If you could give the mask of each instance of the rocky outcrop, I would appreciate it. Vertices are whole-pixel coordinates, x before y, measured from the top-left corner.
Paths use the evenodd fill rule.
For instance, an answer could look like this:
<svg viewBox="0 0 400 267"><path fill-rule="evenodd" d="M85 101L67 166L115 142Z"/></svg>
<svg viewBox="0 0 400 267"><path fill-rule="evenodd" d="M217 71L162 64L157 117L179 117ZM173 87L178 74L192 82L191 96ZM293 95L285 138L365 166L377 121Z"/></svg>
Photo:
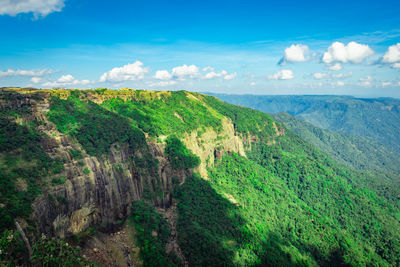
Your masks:
<svg viewBox="0 0 400 267"><path fill-rule="evenodd" d="M237 135L231 120L227 118L222 118L222 129L219 133L213 128L200 129L186 134L184 140L186 146L195 154L201 158L201 164L196 168L203 178L207 179L208 176L207 171L207 167L214 165L215 159L221 157L225 153L230 153L235 152L242 156L246 156L242 140Z"/></svg>
<svg viewBox="0 0 400 267"><path fill-rule="evenodd" d="M130 208L133 202L142 199L146 199L164 210L172 205L174 187L183 183L186 177L191 174L188 170L174 170L171 166L168 159L164 154L165 143L159 137L160 143L151 138L147 138L147 147L134 151L126 144L120 143L113 144L108 155L97 157L88 155L79 143L73 137L60 133L54 125L46 119L46 114L50 108L50 93L45 91L38 94L14 94L10 97L4 97L0 99L0 106L15 109L28 107L30 111L23 114L19 120L23 122L34 120L40 122L37 128L44 136L42 146L51 157L60 159L64 164L64 169L61 173L42 178L42 191L32 205L33 211L31 217L35 223L38 232L61 237L79 233L94 225L110 230L114 228L115 224L125 219L130 212ZM203 178L207 179L207 167L213 165L216 158L220 157L225 153L237 153L246 157L242 141L237 135L232 122L225 117L222 121L222 128L218 131L212 128L202 128L190 133L186 133L183 141L190 150L201 158L201 164L195 171L199 172ZM158 163L155 170L147 170L139 165L135 160L144 160L148 152ZM100 96L96 94L91 99L99 104L102 100L117 96L113 95ZM119 94L128 98L132 98L133 94L130 90ZM65 183L61 184L54 184L50 181L54 178L59 178ZM78 158L74 157L71 151L79 151L82 156ZM158 97L169 92L160 92L148 97Z"/></svg>

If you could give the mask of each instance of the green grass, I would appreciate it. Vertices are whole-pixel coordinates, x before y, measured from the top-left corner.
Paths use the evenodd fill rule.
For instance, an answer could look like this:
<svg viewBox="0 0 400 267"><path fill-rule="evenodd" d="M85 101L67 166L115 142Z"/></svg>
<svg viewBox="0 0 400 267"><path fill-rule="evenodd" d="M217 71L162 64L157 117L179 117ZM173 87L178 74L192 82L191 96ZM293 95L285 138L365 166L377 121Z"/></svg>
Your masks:
<svg viewBox="0 0 400 267"><path fill-rule="evenodd" d="M171 92L167 94L158 94L158 97L150 97L138 90L134 99L124 101L119 98L114 98L103 102L101 106L122 116L131 120L134 125L152 136L168 135L173 134L180 136L185 132L189 132L197 129L201 127L212 127L217 130L221 130L221 116L210 111L201 99L197 100L193 98L188 97L188 93L183 91Z"/></svg>

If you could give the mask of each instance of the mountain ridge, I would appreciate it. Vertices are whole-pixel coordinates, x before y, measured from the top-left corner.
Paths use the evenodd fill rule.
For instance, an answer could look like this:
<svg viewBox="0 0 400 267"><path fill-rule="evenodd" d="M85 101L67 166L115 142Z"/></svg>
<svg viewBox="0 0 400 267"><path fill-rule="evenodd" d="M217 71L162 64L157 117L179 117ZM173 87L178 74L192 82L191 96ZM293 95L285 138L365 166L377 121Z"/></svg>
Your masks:
<svg viewBox="0 0 400 267"><path fill-rule="evenodd" d="M90 90L1 90L2 126L0 136L0 181L7 185L8 193L2 189L0 196L3 229L10 228L14 219L21 222L30 239L35 241L40 233L67 239L79 235L94 226L100 231L114 231L123 220L130 218L134 226L142 260L145 265L181 265L183 259L164 250L171 234L168 221L158 214L156 209L167 209L176 204L178 245L189 265L219 265L223 263L234 266L253 265L328 265L338 262L354 265L370 264L398 264L399 210L394 200L377 194L374 189L358 184L363 175L341 165L293 133L266 113L228 104L214 97L185 91L171 92L152 92L129 89L118 91L104 89ZM34 165L30 166L25 162L43 154ZM42 175L31 177L29 172L40 171ZM23 198L26 193L32 194L32 199Z"/></svg>

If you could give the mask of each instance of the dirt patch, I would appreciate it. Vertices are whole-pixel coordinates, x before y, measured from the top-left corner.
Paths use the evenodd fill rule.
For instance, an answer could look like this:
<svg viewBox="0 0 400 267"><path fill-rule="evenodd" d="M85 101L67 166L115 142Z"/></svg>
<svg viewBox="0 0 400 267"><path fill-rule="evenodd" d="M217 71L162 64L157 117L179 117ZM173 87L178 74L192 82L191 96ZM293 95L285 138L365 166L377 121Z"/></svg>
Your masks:
<svg viewBox="0 0 400 267"><path fill-rule="evenodd" d="M169 223L170 227L170 234L168 242L166 245L166 252L167 254L172 253L174 253L177 257L181 259L185 267L189 266L188 262L185 257L185 256L178 243L178 239L177 224L178 218L177 209L176 205L177 205L176 201L173 201L174 203L171 207L166 210L165 210L161 208L156 208L157 212L163 216L165 220Z"/></svg>
<svg viewBox="0 0 400 267"><path fill-rule="evenodd" d="M88 261L93 262L101 266L120 267L139 266L143 265L139 256L140 249L136 245L136 241L134 238L134 228L127 222L121 230L117 232L108 234L100 233L97 236L93 237L87 241L82 251L82 254Z"/></svg>

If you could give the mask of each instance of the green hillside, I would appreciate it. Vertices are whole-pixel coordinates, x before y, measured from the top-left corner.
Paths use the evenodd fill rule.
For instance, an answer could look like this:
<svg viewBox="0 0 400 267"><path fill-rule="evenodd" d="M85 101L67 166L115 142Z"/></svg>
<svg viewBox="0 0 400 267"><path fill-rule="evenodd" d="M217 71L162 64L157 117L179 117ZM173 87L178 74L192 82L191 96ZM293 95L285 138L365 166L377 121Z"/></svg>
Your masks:
<svg viewBox="0 0 400 267"><path fill-rule="evenodd" d="M400 100L391 98L376 98L366 99L347 96L314 96L310 95L302 96L278 96L232 95L214 94L219 98L230 103L256 109L263 112L272 113L286 112L294 116L321 128L342 132L358 136L364 136L372 138L375 141L388 147L396 152L400 153Z"/></svg>
<svg viewBox="0 0 400 267"><path fill-rule="evenodd" d="M2 231L13 228L13 221L24 219L31 227L28 236L33 240L42 234L38 229L46 229L45 218L37 218L31 210L38 212L35 197L64 216L66 224L85 211L74 197L82 191L85 185L94 180L96 193L92 204L97 205L84 220L103 216L101 210L118 201L128 185L123 183L128 181L139 194L130 203L130 223L134 228L140 256L145 266L174 265L204 266L327 266L340 265L363 266L367 265L394 266L400 264L400 202L394 191L384 195L370 183L359 183L367 177L372 180L381 178L369 171L356 171L334 159L277 122L267 113L225 103L214 97L190 92L154 92L130 90L103 90L58 90L30 91L6 90L1 92L1 130L0 134L1 182L8 186L1 189ZM113 227L108 216L100 225L88 225L106 233L127 219L128 214L120 221L116 219ZM3 256L12 254L12 246L2 242L1 249L9 253L0 255L0 263L14 260ZM173 212L176 206L176 223L163 213ZM80 233L74 232L61 237L77 240ZM168 244L176 241L174 250L167 250ZM59 194L76 187L72 194ZM25 180L29 189L20 189ZM113 192L112 183L118 184ZM37 176L25 174L32 171ZM48 233L56 235L56 229ZM83 227L81 232L89 231Z"/></svg>

